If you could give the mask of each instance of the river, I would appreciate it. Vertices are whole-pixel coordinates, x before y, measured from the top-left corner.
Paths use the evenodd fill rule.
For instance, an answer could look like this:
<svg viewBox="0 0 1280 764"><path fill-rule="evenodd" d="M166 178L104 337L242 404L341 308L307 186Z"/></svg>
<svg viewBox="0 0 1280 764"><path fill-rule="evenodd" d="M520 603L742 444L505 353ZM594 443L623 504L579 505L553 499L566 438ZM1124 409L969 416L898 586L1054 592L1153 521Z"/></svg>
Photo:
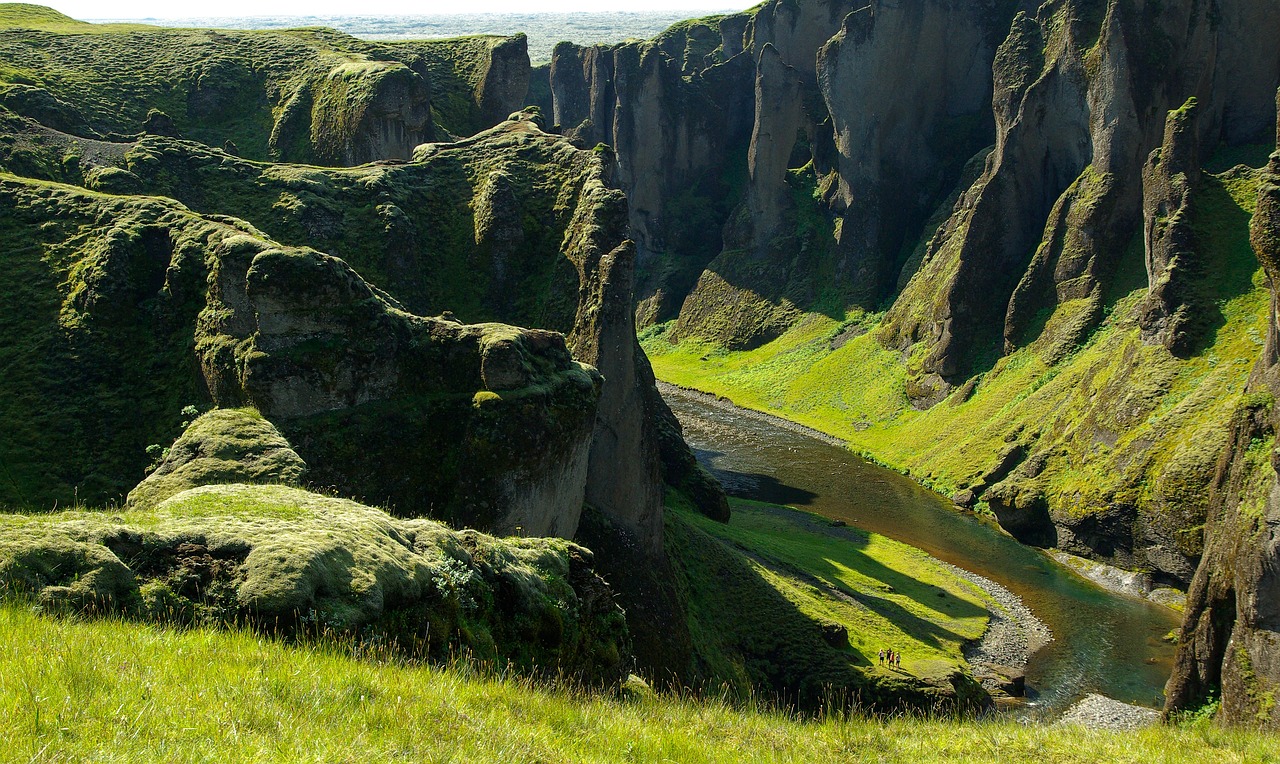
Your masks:
<svg viewBox="0 0 1280 764"><path fill-rule="evenodd" d="M701 461L719 477L731 495L796 507L910 544L950 563L992 579L1016 593L1053 632L1054 641L1033 655L1027 667L1028 702L1021 714L1036 718L1051 718L1089 691L1127 702L1160 708L1175 648L1162 639L1181 619L1172 611L1144 600L1109 593L1052 560L1045 553L1018 543L992 523L959 511L948 501L899 474L870 463L850 451L765 418L720 405L702 395L681 392L664 386L664 395L685 429L685 436Z"/></svg>

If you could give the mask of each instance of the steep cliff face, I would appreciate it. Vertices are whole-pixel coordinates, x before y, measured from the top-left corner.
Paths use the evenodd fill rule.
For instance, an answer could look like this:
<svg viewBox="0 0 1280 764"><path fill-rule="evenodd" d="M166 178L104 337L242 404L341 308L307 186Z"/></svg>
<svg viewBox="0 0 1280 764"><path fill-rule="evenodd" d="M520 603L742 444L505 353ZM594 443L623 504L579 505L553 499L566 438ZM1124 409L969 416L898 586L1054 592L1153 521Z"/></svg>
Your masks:
<svg viewBox="0 0 1280 764"><path fill-rule="evenodd" d="M967 159L991 141L989 65L1019 3L1001 0L973 4L941 1L871 4L831 0L811 3L769 2L745 13L686 22L649 42L585 49L569 45L558 47L549 72L555 124L583 144L606 142L617 152L618 181L630 198L641 269L637 314L641 327L680 316L674 337L702 335L733 347L752 347L777 336L816 304L833 313L855 303L872 309L893 292L926 219L955 183Z"/></svg>
<svg viewBox="0 0 1280 764"><path fill-rule="evenodd" d="M882 337L887 344L905 349L923 340L927 348L918 368L923 389L936 390L981 370L995 357L1036 338L1041 312L1081 300L1074 325L1062 333L1065 351L1101 319L1101 294L1142 215L1142 168L1150 152L1161 145L1166 113L1195 96L1201 101L1196 135L1209 146L1261 140L1270 86L1280 74L1275 51L1280 35L1274 22L1238 34L1264 3L1242 3L1220 8L1201 3L1153 4L1054 2L1016 18L994 61L996 144L984 174L964 196L954 215L930 245L923 267L887 316ZM1256 87L1241 90L1240 81Z"/></svg>
<svg viewBox="0 0 1280 764"><path fill-rule="evenodd" d="M338 65L295 90L282 107L281 115L272 128L269 144L272 157L297 161L308 158L327 165L356 165L380 159L408 160L415 146L432 138L430 85L427 78L398 62L355 61Z"/></svg>
<svg viewBox="0 0 1280 764"><path fill-rule="evenodd" d="M280 427L310 466L311 480L409 516L434 515L460 525L510 534L573 537L581 507L600 379L595 371L572 361L561 334L489 324L468 327L454 321L413 317L380 296L342 261L310 250L271 247L245 237L222 242L209 278L216 289L197 322L196 350L216 405L252 405Z"/></svg>
<svg viewBox="0 0 1280 764"><path fill-rule="evenodd" d="M740 193L739 164L750 134L750 89L752 62L742 51L741 26L736 39L718 19L680 24L651 43L586 48L566 43L556 46L549 72L555 126L579 145L589 147L604 142L615 151L615 177L630 203L630 225L641 273L638 296L642 323L671 318L702 268L720 248L719 230Z"/></svg>
<svg viewBox="0 0 1280 764"><path fill-rule="evenodd" d="M100 26L35 14L14 14L0 31L0 53L8 64L0 77L1 101L53 128L83 136L120 140L142 132L183 136L254 158L349 166L380 159L408 159L415 146L442 134L468 135L497 123L521 105L527 87L529 67L524 36L401 43L370 43L323 28L280 32L185 30L140 26Z"/></svg>
<svg viewBox="0 0 1280 764"><path fill-rule="evenodd" d="M169 441L162 433L178 410L165 407L176 393L188 404L209 400L223 407L252 405L289 437L314 482L391 507L405 515L435 514L463 525L542 535L573 535L581 505L600 380L596 372L571 360L561 335L494 324L473 326L410 315L380 295L342 261L311 250L283 247L244 226L202 219L177 204L105 196L10 178L6 183L5 224L9 235L31 244L10 256L16 269L48 274L28 286L34 305L47 305L5 337L16 369L7 393L16 402L46 396L60 405L49 407L38 432L16 425L6 443L7 502L42 506L68 496L101 503L112 496L111 486L138 479L148 443ZM81 437L77 411L94 411L94 437ZM139 375L168 390L153 400ZM130 342L127 338L151 334L150 341ZM58 225L46 225L54 209ZM40 258L59 252L51 264ZM105 485L86 477L101 474Z"/></svg>
<svg viewBox="0 0 1280 764"><path fill-rule="evenodd" d="M1272 291L1267 342L1250 378L1248 395L1232 422L1229 445L1219 462L1206 532L1206 549L1189 592L1174 670L1166 689L1166 711L1194 710L1215 697L1221 702L1218 718L1223 722L1280 728L1280 712L1274 700L1280 681L1280 541L1276 529L1280 521L1280 484L1276 446L1277 418L1275 399L1280 390L1280 351L1278 321L1280 310L1276 289L1280 272L1280 153L1272 155L1260 188L1251 239L1258 258L1266 272Z"/></svg>
<svg viewBox="0 0 1280 764"><path fill-rule="evenodd" d="M965 161L991 142L991 67L998 43L1007 34L1012 13L1027 2L960 2L931 0L927 2L871 4L848 15L839 32L823 46L818 59L819 81L831 120L837 158L833 173L825 182L825 200L839 217L835 246L839 276L847 285L847 298L873 308L895 291L899 276L928 215L958 179Z"/></svg>

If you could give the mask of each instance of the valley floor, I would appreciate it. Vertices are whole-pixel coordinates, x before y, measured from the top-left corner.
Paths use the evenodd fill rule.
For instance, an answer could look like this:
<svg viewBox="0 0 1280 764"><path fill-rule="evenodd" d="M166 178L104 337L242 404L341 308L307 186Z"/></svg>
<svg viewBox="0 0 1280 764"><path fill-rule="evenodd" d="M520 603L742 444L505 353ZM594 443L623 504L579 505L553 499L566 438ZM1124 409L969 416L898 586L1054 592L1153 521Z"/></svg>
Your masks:
<svg viewBox="0 0 1280 764"><path fill-rule="evenodd" d="M599 695L543 688L524 682L475 676L463 670L409 667L368 655L358 659L342 648L298 648L243 632L177 630L126 622L55 619L9 604L0 616L0 761L387 761L392 760L536 762L713 761L1040 761L1174 762L1198 759L1222 762L1273 760L1280 756L1280 738L1205 726L1111 733L1068 727L1038 727L998 721L970 722L909 718L874 720L855 717L804 721L764 709L744 709L683 698L649 697L627 701Z"/></svg>

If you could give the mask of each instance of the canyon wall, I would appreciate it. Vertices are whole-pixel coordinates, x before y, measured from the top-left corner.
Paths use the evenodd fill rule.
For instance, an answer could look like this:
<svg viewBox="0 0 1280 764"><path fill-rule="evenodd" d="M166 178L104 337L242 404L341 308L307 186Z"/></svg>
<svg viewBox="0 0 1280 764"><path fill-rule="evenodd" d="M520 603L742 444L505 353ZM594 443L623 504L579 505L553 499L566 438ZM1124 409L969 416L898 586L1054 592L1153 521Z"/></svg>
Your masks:
<svg viewBox="0 0 1280 764"><path fill-rule="evenodd" d="M583 146L604 142L613 153L618 183L632 198L632 227L639 249L638 324L657 324L669 343L706 342L730 351L758 348L818 316L840 325L824 354L867 332L900 374L906 410L942 421L967 402L994 411L976 430L949 434L954 450L912 464L927 481L947 486L959 503L988 509L1019 539L1154 571L1160 580L1189 583L1200 553L1207 490L1222 439L1181 400L1179 379L1218 355L1253 352L1216 344L1225 304L1249 289L1246 264L1218 233L1239 224L1227 203L1249 206L1255 175L1229 173L1214 156L1257 155L1256 144L1269 144L1280 72L1280 16L1271 0L1226 3L1099 0L832 2L768 2L747 12L686 22L650 41L589 48L561 45L548 73L555 123ZM986 394L1007 367L1027 360L1078 381L1074 389L1056 391L1054 408L997 406ZM1064 477L1083 468L1107 471L1106 490L1081 490ZM1000 446L979 459L962 453L979 440ZM1147 291L1138 307L1126 301L1140 277ZM1135 246L1145 253L1141 277L1131 267ZM1104 321L1118 332L1099 340Z"/></svg>
<svg viewBox="0 0 1280 764"><path fill-rule="evenodd" d="M1280 713L1274 701L1280 682L1280 544L1276 529L1280 521L1280 482L1277 478L1276 432L1278 420L1274 402L1280 390L1280 304L1276 289L1280 272L1280 155L1273 153L1260 186L1257 210L1252 220L1252 242L1272 290L1266 346L1253 368L1246 399L1230 425L1230 445L1219 460L1206 532L1205 552L1190 588L1174 669L1166 690L1166 711L1191 711L1214 699L1220 701L1219 721L1276 729L1280 726Z"/></svg>

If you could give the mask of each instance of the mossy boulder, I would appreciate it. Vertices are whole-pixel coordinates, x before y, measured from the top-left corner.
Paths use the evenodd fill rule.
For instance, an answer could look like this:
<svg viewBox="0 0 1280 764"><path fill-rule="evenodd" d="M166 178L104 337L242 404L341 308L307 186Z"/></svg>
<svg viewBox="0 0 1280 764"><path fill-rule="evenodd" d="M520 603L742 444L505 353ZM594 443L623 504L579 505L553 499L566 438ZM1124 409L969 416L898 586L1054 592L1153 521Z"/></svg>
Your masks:
<svg viewBox="0 0 1280 764"><path fill-rule="evenodd" d="M41 602L86 612L116 612L140 618L215 624L238 622L281 635L326 635L378 641L411 657L448 658L461 652L495 667L513 666L523 672L572 675L590 683L611 683L624 679L629 648L625 621L607 585L593 571L590 551L561 539L499 539L472 531L457 532L430 520L399 520L377 509L284 486L225 485L196 488L175 495L151 509L112 514L69 512L38 516L0 515L0 593L35 597Z"/></svg>
<svg viewBox="0 0 1280 764"><path fill-rule="evenodd" d="M129 494L128 505L141 508L151 507L183 491L204 485L236 483L297 485L305 472L306 465L274 426L253 409L221 409L208 412L195 420L165 453L157 468Z"/></svg>

